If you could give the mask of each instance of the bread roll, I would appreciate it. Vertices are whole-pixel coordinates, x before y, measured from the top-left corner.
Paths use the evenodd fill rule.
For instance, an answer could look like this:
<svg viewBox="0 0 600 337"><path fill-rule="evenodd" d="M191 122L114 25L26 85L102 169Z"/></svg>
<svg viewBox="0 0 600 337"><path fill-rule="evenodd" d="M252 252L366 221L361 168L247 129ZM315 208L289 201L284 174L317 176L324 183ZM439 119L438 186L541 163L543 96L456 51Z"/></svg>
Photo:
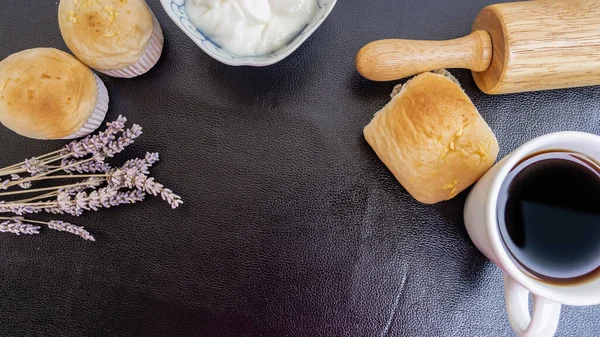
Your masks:
<svg viewBox="0 0 600 337"><path fill-rule="evenodd" d="M382 161L411 195L420 202L431 204L452 198L478 180L495 162L499 150L497 141L493 133L469 98L462 90L453 77L438 73L427 73L418 75L404 85L400 91L373 119L364 129L365 138Z"/></svg>
<svg viewBox="0 0 600 337"><path fill-rule="evenodd" d="M124 77L133 77L146 71L154 65L160 56L162 50L163 36L158 23L144 0L61 0L58 9L59 28L65 42L74 55L90 67L113 76ZM137 63L144 56L144 64L136 65L136 69L130 69L133 73L113 74L109 71L124 69ZM147 48L151 42L154 49L150 50Z"/></svg>
<svg viewBox="0 0 600 337"><path fill-rule="evenodd" d="M26 137L41 139L54 139L67 137L78 132L92 116L98 100L98 88L95 76L91 70L71 55L53 48L36 48L13 54L0 62L0 122L10 129Z"/></svg>

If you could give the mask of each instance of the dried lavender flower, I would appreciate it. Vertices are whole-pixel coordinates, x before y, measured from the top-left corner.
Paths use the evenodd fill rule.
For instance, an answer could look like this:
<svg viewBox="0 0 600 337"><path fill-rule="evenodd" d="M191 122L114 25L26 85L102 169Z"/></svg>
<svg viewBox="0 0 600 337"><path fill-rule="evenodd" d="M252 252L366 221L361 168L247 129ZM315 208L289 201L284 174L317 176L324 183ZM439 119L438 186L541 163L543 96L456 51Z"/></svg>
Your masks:
<svg viewBox="0 0 600 337"><path fill-rule="evenodd" d="M139 174L136 178L136 187L141 190L145 191L155 196L160 195L162 199L168 202L173 209L177 208L179 205L183 204L181 197L175 194L169 189L164 187L164 185L154 181L154 178Z"/></svg>
<svg viewBox="0 0 600 337"><path fill-rule="evenodd" d="M47 213L54 214L65 214L65 212L60 209L60 208L56 206L54 207L47 207L43 208L43 211Z"/></svg>
<svg viewBox="0 0 600 337"><path fill-rule="evenodd" d="M30 181L24 181L26 182L21 182L18 186L22 188L23 189L27 189L31 188L32 184L32 182Z"/></svg>
<svg viewBox="0 0 600 337"><path fill-rule="evenodd" d="M123 164L122 169L126 170L127 169L136 169L145 174L149 174L149 166L147 162L143 159L137 158L134 159L126 161L124 165Z"/></svg>
<svg viewBox="0 0 600 337"><path fill-rule="evenodd" d="M180 196L176 195L169 189L164 188L164 185L154 181L154 177L149 177L142 172L143 167L130 167L131 165L128 167L115 170L109 177L108 180L109 186L116 188L135 188L139 190L144 191L153 195L156 196L160 195L162 199L168 202L172 208L176 208L183 203Z"/></svg>
<svg viewBox="0 0 600 337"><path fill-rule="evenodd" d="M86 156L88 153L87 147L82 144L83 140L79 141L74 141L67 145L66 144L65 150L60 154L64 156L70 155L75 158L80 158ZM84 140L88 138L86 136L86 138Z"/></svg>
<svg viewBox="0 0 600 337"><path fill-rule="evenodd" d="M0 213L13 213L17 215L21 215L35 213L39 212L38 209L34 208L33 206L27 205L17 205L9 203L7 203L4 201L0 201Z"/></svg>
<svg viewBox="0 0 600 337"><path fill-rule="evenodd" d="M110 165L101 161L96 161L96 160L84 162L78 161L79 160L65 158L61 162L61 167L65 172L70 173L74 172L81 173L93 173L108 172L110 169Z"/></svg>
<svg viewBox="0 0 600 337"><path fill-rule="evenodd" d="M73 201L71 196L67 193L63 192L59 192L57 198L57 206L59 210L65 213L75 216L79 216L83 213L83 209L77 207ZM55 212L58 210L54 210Z"/></svg>
<svg viewBox="0 0 600 337"><path fill-rule="evenodd" d="M154 153L148 152L146 152L145 157L145 161L151 166L155 163L159 161L159 153L157 152L152 152Z"/></svg>
<svg viewBox="0 0 600 337"><path fill-rule="evenodd" d="M184 203L181 199L181 197L173 193L170 189L166 188L163 188L161 192L160 191L161 198L169 203L173 209L177 208L180 205Z"/></svg>
<svg viewBox="0 0 600 337"><path fill-rule="evenodd" d="M91 177L79 184L75 184L79 186L77 186L69 187L57 190L60 192L64 192L70 195L75 195L80 192L86 190L86 189L95 188L101 185L103 180L99 178L95 177Z"/></svg>
<svg viewBox="0 0 600 337"><path fill-rule="evenodd" d="M124 116L119 115L116 121L107 123L107 128L106 130L95 135L90 135L80 140L72 142L65 147L65 151L63 151L62 155L66 155L70 154L75 158L80 158L90 154L94 155L102 152L105 147L116 138L116 135L124 130L125 124L127 120Z"/></svg>
<svg viewBox="0 0 600 337"><path fill-rule="evenodd" d="M21 182L18 186L24 189L27 189L31 187L32 186L32 182L30 181L24 181L26 182ZM11 179L12 181L16 181L21 180L21 177L19 175L15 174L11 174Z"/></svg>
<svg viewBox="0 0 600 337"><path fill-rule="evenodd" d="M86 240L95 241L95 238L87 231L83 227L74 225L66 222L60 221L49 221L47 224L48 228L59 231L63 231L74 234L81 237Z"/></svg>
<svg viewBox="0 0 600 337"><path fill-rule="evenodd" d="M105 187L88 193L84 192L80 192L73 196L61 191L57 197L57 205L58 209L49 208L47 211L54 212L63 212L71 215L78 216L87 210L93 210L95 211L101 208L108 208L124 204L130 204L144 200L145 194L143 191L132 191L120 192L117 188L111 187Z"/></svg>
<svg viewBox="0 0 600 337"><path fill-rule="evenodd" d="M136 168L142 173L148 175L149 173L148 169L154 164L159 161L159 153L154 153L146 152L144 159L137 158L126 161L122 168L123 169L131 169Z"/></svg>
<svg viewBox="0 0 600 337"><path fill-rule="evenodd" d="M135 189L137 190L133 190L124 192L120 192L116 195L120 200L124 200L124 203L131 204L142 201L144 200L146 193L140 190Z"/></svg>
<svg viewBox="0 0 600 337"><path fill-rule="evenodd" d="M102 153L108 157L112 157L116 154L122 152L125 148L133 143L135 139L139 137L142 133L142 127L137 124L133 124L131 128L124 131L121 137L120 137L114 141L108 143L104 148Z"/></svg>
<svg viewBox="0 0 600 337"><path fill-rule="evenodd" d="M95 135L91 135L77 141L73 141L61 150L28 159L23 162L3 169L6 175L14 173L11 178L0 182L0 191L19 183L22 188L29 188L32 180L52 179L50 175L61 170L68 173L82 173L81 178L87 176L88 179L78 183L50 188L30 189L29 193L42 192L49 192L35 197L12 202L0 201L0 213L13 213L19 215L44 211L53 214L67 214L78 216L88 210L94 210L139 202L149 193L155 196L159 195L174 208L183 203L180 197L149 176L149 168L159 160L159 153L147 152L144 157L128 160L121 168L113 168L104 160L121 152L143 133L141 126L135 124L129 129L125 128L126 118L120 115L117 120L107 124L106 130ZM43 222L18 218L0 218L9 220L0 224L0 232L35 234L40 227L25 222L46 225L51 229L69 232L80 236L85 239L94 241L93 237L81 227L60 221ZM66 176L54 176L54 179L71 179L79 176L76 174ZM22 179L19 174L26 171L33 177ZM14 192L3 192L2 196L26 192L16 191ZM61 160L59 167L51 163ZM99 188L106 182L106 186Z"/></svg>
<svg viewBox="0 0 600 337"><path fill-rule="evenodd" d="M39 234L39 228L41 227L23 223L21 219L17 218L12 218L14 219L4 221L4 222L0 223L0 232L4 232L11 233L18 235L23 234L33 235L34 234Z"/></svg>
<svg viewBox="0 0 600 337"><path fill-rule="evenodd" d="M38 159L34 157L33 157L29 159L25 159L24 164L22 167L24 169L32 176L35 176L48 170L48 166L43 164L43 162Z"/></svg>

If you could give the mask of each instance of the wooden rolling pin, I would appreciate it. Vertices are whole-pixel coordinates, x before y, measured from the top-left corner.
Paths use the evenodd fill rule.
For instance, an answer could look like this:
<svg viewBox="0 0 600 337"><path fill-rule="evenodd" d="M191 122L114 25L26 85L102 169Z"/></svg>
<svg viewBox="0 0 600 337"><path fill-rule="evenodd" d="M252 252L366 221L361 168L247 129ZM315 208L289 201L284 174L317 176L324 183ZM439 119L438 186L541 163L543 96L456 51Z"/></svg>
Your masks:
<svg viewBox="0 0 600 337"><path fill-rule="evenodd" d="M377 81L394 80L441 68L471 68L475 82L482 91L489 94L499 94L595 85L600 85L600 0L536 0L492 5L485 8L479 13L473 25L471 34L462 38L446 41L421 41L390 39L373 42L362 48L357 56L356 65L359 72L366 78Z"/></svg>

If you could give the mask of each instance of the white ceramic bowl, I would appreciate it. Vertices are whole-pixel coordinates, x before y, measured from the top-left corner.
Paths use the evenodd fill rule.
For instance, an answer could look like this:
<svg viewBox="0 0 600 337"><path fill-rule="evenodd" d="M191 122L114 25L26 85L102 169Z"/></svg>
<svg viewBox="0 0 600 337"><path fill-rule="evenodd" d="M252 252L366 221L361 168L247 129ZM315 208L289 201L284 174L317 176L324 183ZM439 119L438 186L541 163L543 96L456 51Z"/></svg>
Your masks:
<svg viewBox="0 0 600 337"><path fill-rule="evenodd" d="M267 66L279 62L288 56L293 52L318 28L331 12L337 1L338 0L318 0L319 10L307 26L295 39L285 46L271 54L263 56L242 57L231 53L215 44L194 26L188 18L184 6L186 0L161 0L162 5L169 16L181 29L184 33L190 37L202 50L215 59L225 64L235 66Z"/></svg>

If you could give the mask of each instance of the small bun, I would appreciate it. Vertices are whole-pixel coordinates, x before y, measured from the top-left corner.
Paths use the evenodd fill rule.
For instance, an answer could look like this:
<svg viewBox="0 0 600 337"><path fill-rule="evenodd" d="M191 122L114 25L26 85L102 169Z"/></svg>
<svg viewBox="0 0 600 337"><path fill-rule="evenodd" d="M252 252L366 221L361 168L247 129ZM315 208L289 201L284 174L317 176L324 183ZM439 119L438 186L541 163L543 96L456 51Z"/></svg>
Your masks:
<svg viewBox="0 0 600 337"><path fill-rule="evenodd" d="M53 48L36 48L13 54L0 62L0 122L10 129L26 137L41 139L56 139L66 137L80 130L91 116L96 106L98 93L96 80L91 70L71 55Z"/></svg>
<svg viewBox="0 0 600 337"><path fill-rule="evenodd" d="M420 202L430 204L452 198L479 179L494 163L500 150L495 136L467 95L447 72L428 73L418 75L399 88L394 88L397 93L389 103L374 116L373 120L364 128L364 136L382 161L412 196Z"/></svg>
<svg viewBox="0 0 600 337"><path fill-rule="evenodd" d="M121 69L134 64L139 60L148 45L153 33L154 25L153 15L144 0L60 0L58 11L59 27L64 40L74 55L91 68L101 71Z"/></svg>

